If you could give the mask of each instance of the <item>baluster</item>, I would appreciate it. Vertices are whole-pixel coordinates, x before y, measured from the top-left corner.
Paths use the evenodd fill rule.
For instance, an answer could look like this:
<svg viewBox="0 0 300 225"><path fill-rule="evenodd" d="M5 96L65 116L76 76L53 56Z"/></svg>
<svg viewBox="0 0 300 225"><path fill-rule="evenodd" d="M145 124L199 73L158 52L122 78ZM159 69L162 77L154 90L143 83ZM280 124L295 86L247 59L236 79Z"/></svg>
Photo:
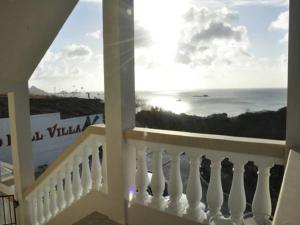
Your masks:
<svg viewBox="0 0 300 225"><path fill-rule="evenodd" d="M107 193L108 189L107 184L107 157L106 144L104 143L102 143L102 185L101 190Z"/></svg>
<svg viewBox="0 0 300 225"><path fill-rule="evenodd" d="M95 140L94 145L92 152L92 166L91 170L92 184L92 188L95 190L99 191L102 184L101 185L102 179L102 170L99 155L99 148L100 144L96 141Z"/></svg>
<svg viewBox="0 0 300 225"><path fill-rule="evenodd" d="M231 214L231 218L234 223L238 225L242 224L243 222L243 218L244 212L246 208L246 199L244 183L244 166L246 162L246 161L241 159L235 158L234 158L230 161L234 164L233 173L233 179L230 192L228 203L229 209Z"/></svg>
<svg viewBox="0 0 300 225"><path fill-rule="evenodd" d="M43 197L43 192L42 190L38 190L37 197L37 211L39 224L43 224L45 221L44 212Z"/></svg>
<svg viewBox="0 0 300 225"><path fill-rule="evenodd" d="M153 163L153 172L151 182L151 187L153 195L152 201L151 202L151 206L159 209L163 209L164 205L164 202L163 193L165 185L165 181L162 166L162 151L160 150L158 151L154 151L153 154L152 165Z"/></svg>
<svg viewBox="0 0 300 225"><path fill-rule="evenodd" d="M65 178L65 195L66 205L69 206L71 205L74 200L74 197L72 187L72 182L71 177L72 167L69 162L68 164L67 162L65 170L66 171Z"/></svg>
<svg viewBox="0 0 300 225"><path fill-rule="evenodd" d="M59 171L58 173L57 190L57 200L59 201L57 201L60 212L61 211L65 208L66 204L64 193L63 182L64 176L63 171Z"/></svg>
<svg viewBox="0 0 300 225"><path fill-rule="evenodd" d="M223 202L223 193L221 179L221 161L225 158L217 156L213 156L215 157L211 157L211 166L210 164L211 169L210 180L207 195L207 200L209 212L208 213L208 217L209 219L222 217L222 213L220 212Z"/></svg>
<svg viewBox="0 0 300 225"><path fill-rule="evenodd" d="M182 196L183 187L182 182L180 168L180 158L181 152L172 152L172 151L168 153L171 155L171 163L170 180L168 186L169 197L170 197L167 211L171 213L177 214L181 214L182 209L182 205L180 201Z"/></svg>
<svg viewBox="0 0 300 225"><path fill-rule="evenodd" d="M37 200L36 193L33 193L32 197L30 199L30 203L29 208L31 216L31 221L33 225L39 225L38 217L38 213Z"/></svg>
<svg viewBox="0 0 300 225"><path fill-rule="evenodd" d="M57 198L56 181L56 176L53 176L50 180L50 210L53 218L56 214L57 214L59 210L57 204Z"/></svg>
<svg viewBox="0 0 300 225"><path fill-rule="evenodd" d="M138 161L137 162L136 182L136 187L137 191L136 196L136 201L141 204L145 204L147 201L149 196L147 192L147 188L149 184L148 170L147 169L146 157L145 152L146 154L146 147L145 150L141 150L137 152Z"/></svg>
<svg viewBox="0 0 300 225"><path fill-rule="evenodd" d="M49 194L50 190L49 185L47 182L44 187L44 210L45 222L49 221L51 217L50 204L50 198Z"/></svg>
<svg viewBox="0 0 300 225"><path fill-rule="evenodd" d="M191 154L189 155L190 161L190 165L188 182L187 189L186 193L188 201L188 206L185 217L201 222L205 219L206 219L206 216L201 205L202 193L202 188L200 178L200 174L199 170L200 168L200 164L199 155L197 154Z"/></svg>
<svg viewBox="0 0 300 225"><path fill-rule="evenodd" d="M82 191L81 181L80 174L79 170L80 158L77 154L74 159L73 172L73 193L76 200L77 200L81 197Z"/></svg>
<svg viewBox="0 0 300 225"><path fill-rule="evenodd" d="M270 174L270 170L273 165L272 163L261 161L255 162L258 168L258 179L255 193L252 205L252 210L254 217L254 218L258 225L263 224L267 221L268 221L272 211L272 207L270 193L269 180Z"/></svg>
<svg viewBox="0 0 300 225"><path fill-rule="evenodd" d="M82 183L83 195L87 194L90 191L92 184L91 174L89 164L89 160L90 150L88 146L85 146L82 155Z"/></svg>

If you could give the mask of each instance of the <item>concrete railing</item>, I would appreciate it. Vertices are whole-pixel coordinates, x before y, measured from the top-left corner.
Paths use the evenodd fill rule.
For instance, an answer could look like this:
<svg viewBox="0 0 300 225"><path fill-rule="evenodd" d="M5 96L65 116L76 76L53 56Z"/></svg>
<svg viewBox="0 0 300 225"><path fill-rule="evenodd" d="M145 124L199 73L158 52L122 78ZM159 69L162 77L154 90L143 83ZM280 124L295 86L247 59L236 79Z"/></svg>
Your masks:
<svg viewBox="0 0 300 225"><path fill-rule="evenodd" d="M13 175L13 165L9 163L1 161L0 162L0 180L1 182L1 178L4 176L11 175Z"/></svg>
<svg viewBox="0 0 300 225"><path fill-rule="evenodd" d="M31 224L36 225L44 224L69 207L92 190L95 190L107 193L106 183L105 150L105 143L104 128L99 128L97 133L91 126L83 135L52 164L35 182L32 187L27 190L25 194L31 219ZM101 163L100 150L102 146L102 161Z"/></svg>
<svg viewBox="0 0 300 225"><path fill-rule="evenodd" d="M192 133L136 128L124 133L124 138L129 147L136 150L137 165L135 174L130 174L126 177L135 177L135 187L130 188L134 198L130 203L128 212L130 221L131 206L141 206L147 209L155 210L163 215L172 215L182 219L178 224L189 221L199 222L205 224L232 224L239 225L243 222L246 203L244 176L244 165L251 160L258 168L258 180L252 206L252 212L257 225L268 224L271 213L271 203L269 183L270 169L276 164L284 164L286 154L285 143L280 141L197 134ZM25 193L29 208L32 224L37 225L45 224L76 202L92 190L97 190L103 193L108 193L105 140L105 126L90 126L81 137L54 162L35 182ZM229 216L222 215L221 209L223 202L222 177L222 162L225 158L229 159L234 168L233 176L230 193L228 199ZM210 177L207 190L203 191L200 172L202 157L210 160ZM171 163L168 180L164 177L163 164L163 157L168 157ZM186 189L184 192L181 167L185 164L188 175ZM102 163L99 156L99 145L103 150L103 158ZM162 194L165 190L165 183L168 183L167 196ZM182 153L188 156L189 161L182 160ZM136 224L147 225L146 219ZM157 222L161 223L161 217L156 217ZM146 153L152 153L152 157L146 157ZM142 213L138 217L148 217ZM147 164L152 164L148 171ZM149 194L149 186L151 189L152 195ZM153 173L149 177L149 171Z"/></svg>
<svg viewBox="0 0 300 225"><path fill-rule="evenodd" d="M0 161L0 192L5 194L8 195L14 195L15 190L14 181L14 172L13 165L9 163Z"/></svg>
<svg viewBox="0 0 300 225"><path fill-rule="evenodd" d="M246 207L246 199L244 177L244 168L246 163L250 161L254 162L258 169L258 180L255 193L252 204L252 209L253 217L257 225L270 224L269 219L272 209L269 184L270 170L275 164L285 164L285 159L286 151L284 142L279 141L245 138L241 138L213 135L206 135L189 133L138 128L127 132L125 136L130 146L135 148L137 152L136 193L132 204L138 204L156 209L160 211L205 224L211 224L212 221L216 224L234 224L239 225L243 223L244 214ZM230 216L225 217L221 211L223 200L222 180L221 179L222 162L226 157L233 165L233 177L228 201L228 205ZM208 185L207 193L205 197L206 203L202 202L202 188L200 177L201 160L203 156L210 161L210 179ZM181 174L181 153L187 154L189 159L189 169L187 185L185 194L183 192L183 186ZM163 155L169 157L171 164L168 182L165 178L163 168ZM147 162L146 153L152 153L152 157L149 161L153 168L147 168ZM168 185L168 196L163 197L165 186L165 181ZM153 196L149 195L147 189L150 184ZM148 170L152 170L152 176L149 180Z"/></svg>

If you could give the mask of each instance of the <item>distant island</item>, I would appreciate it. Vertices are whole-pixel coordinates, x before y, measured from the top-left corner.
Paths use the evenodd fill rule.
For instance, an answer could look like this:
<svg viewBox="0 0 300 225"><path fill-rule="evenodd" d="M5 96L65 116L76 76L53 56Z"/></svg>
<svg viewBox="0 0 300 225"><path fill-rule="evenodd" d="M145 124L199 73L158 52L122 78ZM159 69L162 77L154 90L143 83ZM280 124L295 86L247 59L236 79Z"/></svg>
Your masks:
<svg viewBox="0 0 300 225"><path fill-rule="evenodd" d="M201 97L205 97L203 98L208 97L210 96L206 94L202 94L204 95L195 95L192 97L198 97L196 98Z"/></svg>

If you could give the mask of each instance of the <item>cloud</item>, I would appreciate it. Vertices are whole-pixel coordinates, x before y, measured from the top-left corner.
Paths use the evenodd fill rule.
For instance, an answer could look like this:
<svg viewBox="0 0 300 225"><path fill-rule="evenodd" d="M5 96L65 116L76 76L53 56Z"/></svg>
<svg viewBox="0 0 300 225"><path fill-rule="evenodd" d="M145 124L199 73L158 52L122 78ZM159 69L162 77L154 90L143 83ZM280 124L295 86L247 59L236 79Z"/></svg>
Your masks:
<svg viewBox="0 0 300 225"><path fill-rule="evenodd" d="M289 0L200 0L202 1L196 0L190 0L192 3L199 7L212 7L216 8L225 7L246 6L257 5L267 6L280 7L284 7L288 6L289 2Z"/></svg>
<svg viewBox="0 0 300 225"><path fill-rule="evenodd" d="M280 13L277 19L271 23L270 27L268 28L271 30L286 30L284 31L288 30L289 24L289 11L285 11L285 12Z"/></svg>
<svg viewBox="0 0 300 225"><path fill-rule="evenodd" d="M38 87L49 92L52 92L54 88L58 91L73 91L78 88L78 86L90 91L103 89L103 58L102 53L96 52L92 52L89 46L74 44L62 48L58 51L48 50L31 77L30 84Z"/></svg>
<svg viewBox="0 0 300 225"><path fill-rule="evenodd" d="M247 33L247 29L243 26L233 26L231 22L236 21L239 17L237 12L224 8L220 10L217 10L205 8L197 8L193 7L184 14L185 22L185 26L182 30L178 45L178 49L176 58L177 62L194 66L204 65L208 66L215 65L229 65L240 62L240 60L250 58L252 57L248 50L249 42Z"/></svg>
<svg viewBox="0 0 300 225"><path fill-rule="evenodd" d="M210 9L206 7L200 7L192 6L183 16L185 20L185 22L189 23L194 22L198 24L203 23L205 24L209 22L219 21L228 22L234 21L238 19L239 19L239 15L237 11L233 11L228 9L229 8L224 7L220 9L214 10L216 9Z"/></svg>
<svg viewBox="0 0 300 225"><path fill-rule="evenodd" d="M56 52L49 50L47 52L43 58L34 72L32 78L33 80L50 79L76 79L88 74L89 74L90 68L89 70L90 65L96 62L99 63L99 58L98 54L93 56L92 50L88 46L82 45L73 44L67 46Z"/></svg>
<svg viewBox="0 0 300 225"><path fill-rule="evenodd" d="M284 36L279 42L284 43L288 42L288 38L289 22L289 11L285 11L285 12L280 13L276 20L271 23L269 27L269 30L272 31L282 31L286 32Z"/></svg>
<svg viewBox="0 0 300 225"><path fill-rule="evenodd" d="M231 0L232 4L237 5L267 5L280 6L284 6L289 4L289 0Z"/></svg>
<svg viewBox="0 0 300 225"><path fill-rule="evenodd" d="M98 31L90 32L86 33L86 36L99 40L100 40L100 39L102 35L102 34L101 30L96 30Z"/></svg>
<svg viewBox="0 0 300 225"><path fill-rule="evenodd" d="M245 28L243 27L238 27L236 28L232 27L228 24L226 24L222 22L212 22L205 28L199 32L194 35L193 36L191 40L192 43L197 43L201 41L211 41L215 39L232 39L236 41L242 41L243 37L244 34L245 36Z"/></svg>
<svg viewBox="0 0 300 225"><path fill-rule="evenodd" d="M151 32L142 26L137 22L135 24L135 47L139 48L140 47L147 47L151 46L152 42Z"/></svg>
<svg viewBox="0 0 300 225"><path fill-rule="evenodd" d="M79 58L87 60L92 56L92 51L88 46L80 44L79 45L75 44L73 44L65 47L62 52L63 55L69 58Z"/></svg>

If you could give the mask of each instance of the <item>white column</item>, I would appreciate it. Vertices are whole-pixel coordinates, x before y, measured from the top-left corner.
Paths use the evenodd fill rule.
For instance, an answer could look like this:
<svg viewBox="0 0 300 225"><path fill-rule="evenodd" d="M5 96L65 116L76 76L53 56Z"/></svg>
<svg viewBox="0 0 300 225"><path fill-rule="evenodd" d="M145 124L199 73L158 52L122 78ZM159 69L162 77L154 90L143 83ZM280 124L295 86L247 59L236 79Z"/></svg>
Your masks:
<svg viewBox="0 0 300 225"><path fill-rule="evenodd" d="M123 131L135 127L135 104L134 71L134 37L133 0L103 0L103 23L104 45L104 72L105 94L106 137L107 159L107 173L109 196L111 200L113 210L108 217L122 224L126 224L126 215L127 205L125 201L125 196L128 196L129 186L134 185L135 171L135 158L133 149L129 150L123 138Z"/></svg>
<svg viewBox="0 0 300 225"><path fill-rule="evenodd" d="M273 165L271 163L262 161L258 162L256 160L255 164L257 165L258 169L258 177L256 189L252 205L252 210L254 217L258 224L265 224L265 221L268 221L270 216L271 216L272 208L270 192L270 188L269 184L270 180L270 170Z"/></svg>
<svg viewBox="0 0 300 225"><path fill-rule="evenodd" d="M50 180L50 209L52 217L54 216L58 213L59 209L57 203L57 191L56 186L57 180L56 176L53 176Z"/></svg>
<svg viewBox="0 0 300 225"><path fill-rule="evenodd" d="M82 181L83 195L87 194L90 190L92 186L92 181L90 168L89 164L90 148L86 146L85 146L82 153Z"/></svg>
<svg viewBox="0 0 300 225"><path fill-rule="evenodd" d="M38 218L39 224L43 224L45 221L44 211L43 196L43 190L41 189L37 191L37 202Z"/></svg>
<svg viewBox="0 0 300 225"><path fill-rule="evenodd" d="M108 193L108 188L107 171L107 151L106 144L104 143L102 143L102 165L101 163L102 170L102 184L100 190L106 193Z"/></svg>
<svg viewBox="0 0 300 225"><path fill-rule="evenodd" d="M136 182L136 187L137 191L136 196L136 201L141 204L145 204L147 201L149 196L147 192L147 189L149 184L149 180L147 167L146 156L146 147L145 149L137 151L137 163Z"/></svg>
<svg viewBox="0 0 300 225"><path fill-rule="evenodd" d="M66 206L65 195L63 184L64 174L66 174L62 170L58 172L57 187L57 203L60 211L62 211L65 207Z"/></svg>
<svg viewBox="0 0 300 225"><path fill-rule="evenodd" d="M102 186L102 169L99 156L99 150L100 142L99 144L96 140L92 143L94 143L92 151L92 165L91 169L92 187L93 189L99 191L101 186ZM104 154L102 155L102 159L103 161Z"/></svg>
<svg viewBox="0 0 300 225"><path fill-rule="evenodd" d="M77 200L81 197L82 193L82 184L80 176L79 167L80 161L80 157L77 155L75 155L73 165L73 193L76 200Z"/></svg>
<svg viewBox="0 0 300 225"><path fill-rule="evenodd" d="M27 82L19 85L17 89L13 92L8 93L9 115L9 121L11 136L12 151L12 155L14 170L15 189L16 197L20 204L19 211L19 220L20 224L29 224L30 219L28 215L28 211L26 208L26 202L23 194L26 189L33 183L34 179L34 174L32 154L31 135L30 114L29 95L28 86Z"/></svg>
<svg viewBox="0 0 300 225"><path fill-rule="evenodd" d="M230 160L233 164L233 179L230 192L228 203L229 209L231 214L231 218L233 222L234 222L238 225L242 224L243 215L246 208L246 199L244 183L244 165L247 162L239 158L231 158Z"/></svg>
<svg viewBox="0 0 300 225"><path fill-rule="evenodd" d="M223 202L223 193L221 179L221 163L224 158L222 157L217 156L213 156L209 158L211 161L211 171L209 184L207 196L207 200L209 212L208 213L208 218L221 217L222 215L221 210L220 212Z"/></svg>
<svg viewBox="0 0 300 225"><path fill-rule="evenodd" d="M51 216L50 205L50 196L49 194L50 190L50 186L48 182L44 185L44 214L46 223L48 221L49 221L52 215Z"/></svg>
<svg viewBox="0 0 300 225"><path fill-rule="evenodd" d="M38 197L37 193L33 193L31 197L30 198L31 203L29 205L30 208L28 210L31 214L31 221L32 225L37 225L39 224L38 220L38 216L37 199L37 195Z"/></svg>
<svg viewBox="0 0 300 225"><path fill-rule="evenodd" d="M71 162L68 162L65 167L65 173L66 171L65 178L65 193L66 205L69 206L71 205L74 200L74 196L72 186L72 176L71 178L72 167L70 163Z"/></svg>
<svg viewBox="0 0 300 225"><path fill-rule="evenodd" d="M153 165L152 172L153 172L151 180L151 184L150 184L153 195L152 201L151 202L151 206L158 209L163 209L164 205L164 201L163 194L165 186L165 180L162 167L162 150L156 150L153 152L152 165Z"/></svg>
<svg viewBox="0 0 300 225"><path fill-rule="evenodd" d="M170 179L168 185L168 190L170 198L169 201L168 208L168 212L170 212L176 214L180 214L182 210L182 205L180 200L181 200L183 188L181 175L180 168L180 158L181 152L176 152L170 151L169 153L171 157L171 166Z"/></svg>
<svg viewBox="0 0 300 225"><path fill-rule="evenodd" d="M300 0L290 0L290 5L289 16L290 14L289 35L288 72L288 97L287 120L287 144L289 148L294 150L299 151L300 147L300 131L300 96L300 65L299 61L300 57L300 11Z"/></svg>
<svg viewBox="0 0 300 225"><path fill-rule="evenodd" d="M186 192L189 206L188 207L186 213L186 217L197 221L202 222L206 217L203 210L201 206L202 190L202 188L200 178L200 161L199 157L201 157L197 154L189 154L190 160L190 165L188 183L187 190Z"/></svg>

